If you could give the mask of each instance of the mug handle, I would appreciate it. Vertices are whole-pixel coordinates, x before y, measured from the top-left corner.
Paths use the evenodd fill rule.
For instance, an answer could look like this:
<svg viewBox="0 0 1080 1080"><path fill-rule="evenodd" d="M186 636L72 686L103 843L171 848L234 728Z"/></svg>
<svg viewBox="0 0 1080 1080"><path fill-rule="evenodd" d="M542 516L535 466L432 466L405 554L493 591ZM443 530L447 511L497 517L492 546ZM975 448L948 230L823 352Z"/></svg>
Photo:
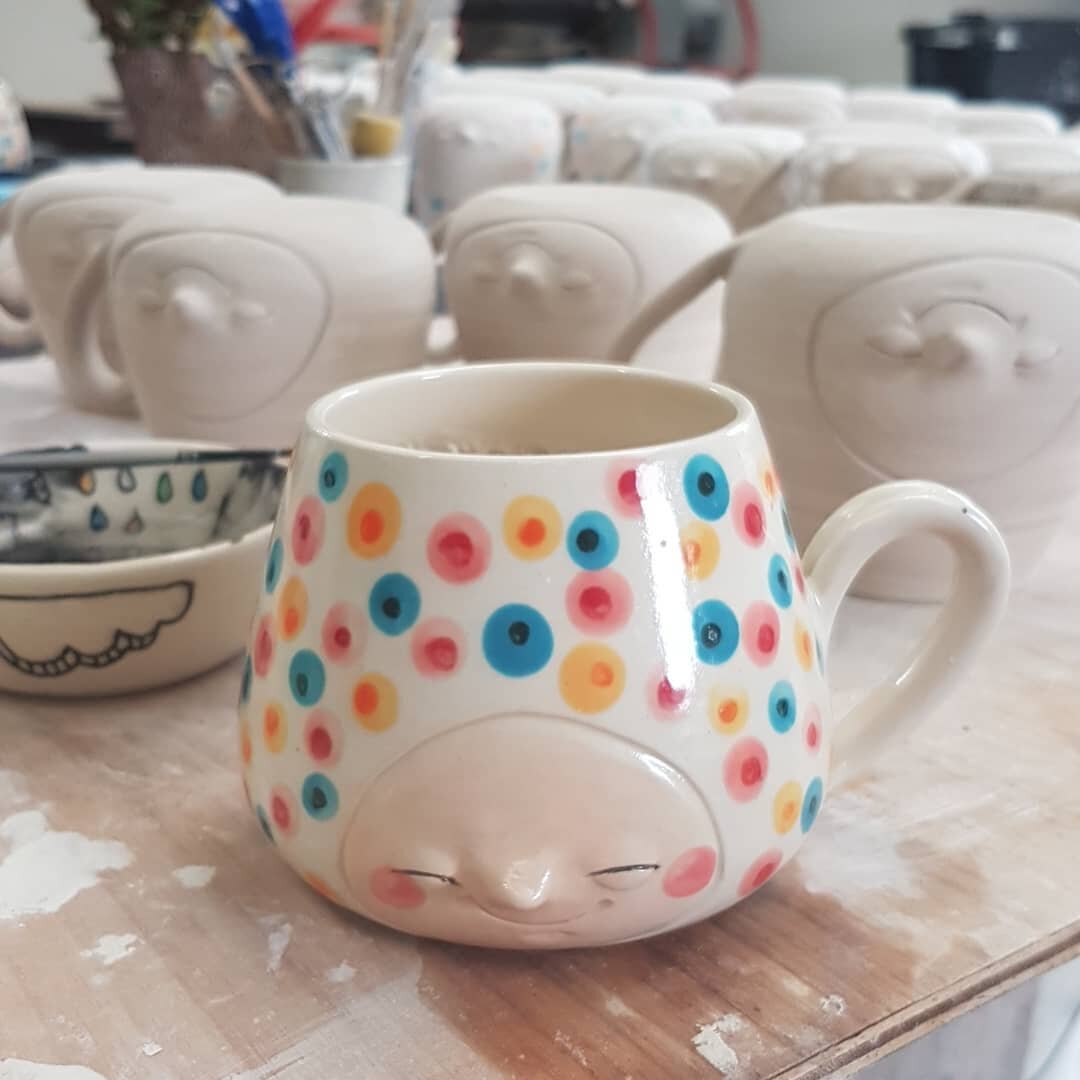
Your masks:
<svg viewBox="0 0 1080 1080"><path fill-rule="evenodd" d="M40 344L40 335L31 315L24 318L11 309L20 298L15 288L5 288L0 293L0 346L11 348L22 348ZM0 205L0 258L11 265L0 265L0 274L11 272L16 275L18 269L11 234L11 221L13 214L14 196Z"/></svg>
<svg viewBox="0 0 1080 1080"><path fill-rule="evenodd" d="M866 765L902 723L915 723L952 693L1004 613L1010 584L1010 559L1002 535L980 508L958 492L939 484L920 481L900 481L877 486L858 494L834 512L818 530L806 550L802 563L816 606L826 650L838 608L859 571L871 557L893 541L914 534L930 533L944 540L951 548L956 562L952 589L937 619L899 671L850 710L835 728L832 763L846 773Z"/></svg>
<svg viewBox="0 0 1080 1080"><path fill-rule="evenodd" d="M647 302L618 334L606 357L607 362L620 366L629 365L637 351L660 325L694 300L718 280L726 277L743 243L754 236L757 231L752 229L742 234L727 246L714 254L707 256Z"/></svg>
<svg viewBox="0 0 1080 1080"><path fill-rule="evenodd" d="M64 389L75 404L85 410L113 415L133 415L136 410L132 391L123 378L113 370L104 357L98 343L98 328L103 318L108 269L109 245L105 244L95 252L79 274L72 289L62 326L63 344L61 355L55 357Z"/></svg>

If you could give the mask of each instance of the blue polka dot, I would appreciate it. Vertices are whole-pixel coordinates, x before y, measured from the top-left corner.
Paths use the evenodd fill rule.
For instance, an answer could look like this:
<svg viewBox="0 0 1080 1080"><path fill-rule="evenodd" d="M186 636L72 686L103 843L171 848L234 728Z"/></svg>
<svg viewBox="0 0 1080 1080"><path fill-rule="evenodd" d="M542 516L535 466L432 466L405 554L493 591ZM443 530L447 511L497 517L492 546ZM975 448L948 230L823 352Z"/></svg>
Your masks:
<svg viewBox="0 0 1080 1080"><path fill-rule="evenodd" d="M782 734L790 730L795 723L797 711L796 697L792 685L786 679L776 683L771 690L768 703L769 719L773 729Z"/></svg>
<svg viewBox="0 0 1080 1080"><path fill-rule="evenodd" d="M781 503L781 513L783 526L786 538L789 546L793 552L797 550L797 545L786 506L786 504Z"/></svg>
<svg viewBox="0 0 1080 1080"><path fill-rule="evenodd" d="M263 807L260 805L255 808L256 815L261 828L267 839L273 843L275 842L269 819Z"/></svg>
<svg viewBox="0 0 1080 1080"><path fill-rule="evenodd" d="M239 700L241 705L247 704L250 698L250 693L253 675L253 668L250 654L247 654L244 661Z"/></svg>
<svg viewBox="0 0 1080 1080"><path fill-rule="evenodd" d="M306 811L311 817L321 821L333 818L338 811L339 799L336 787L328 777L320 773L312 773L304 781L301 792L301 800Z"/></svg>
<svg viewBox="0 0 1080 1080"><path fill-rule="evenodd" d="M619 537L615 526L607 515L598 511L586 511L574 518L567 533L567 549L574 562L585 570L594 571L606 568L615 558L619 549Z"/></svg>
<svg viewBox="0 0 1080 1080"><path fill-rule="evenodd" d="M545 667L553 654L554 640L551 628L542 615L532 607L521 604L508 604L496 610L487 620L482 637L484 655L491 667L501 674L510 677L525 677L536 673Z"/></svg>
<svg viewBox="0 0 1080 1080"><path fill-rule="evenodd" d="M283 544L280 538L276 538L271 544L265 571L265 588L268 593L273 593L280 579L284 555Z"/></svg>
<svg viewBox="0 0 1080 1080"><path fill-rule="evenodd" d="M693 624L697 655L702 662L712 665L719 665L730 659L738 647L740 631L737 618L729 606L718 600L709 600L697 605L693 615Z"/></svg>
<svg viewBox="0 0 1080 1080"><path fill-rule="evenodd" d="M691 510L700 518L710 521L715 521L722 517L728 508L730 497L729 485L725 472L718 462L709 455L699 454L691 459L684 470L683 481L685 495Z"/></svg>
<svg viewBox="0 0 1080 1080"><path fill-rule="evenodd" d="M199 469L193 476L191 486L191 496L194 502L201 502L206 499L208 492L208 484L206 474L203 469Z"/></svg>
<svg viewBox="0 0 1080 1080"><path fill-rule="evenodd" d="M412 627L420 614L421 600L419 591L411 579L401 573L393 573L382 576L374 585L369 596L369 613L373 623L381 632L389 636L398 636Z"/></svg>
<svg viewBox="0 0 1080 1080"><path fill-rule="evenodd" d="M779 607L785 609L790 607L793 598L791 577L785 560L781 555L775 554L770 561L768 575L770 591L774 600Z"/></svg>
<svg viewBox="0 0 1080 1080"><path fill-rule="evenodd" d="M340 452L332 452L325 457L320 466L318 483L320 495L325 502L334 502L343 494L348 482L348 466L345 458Z"/></svg>
<svg viewBox="0 0 1080 1080"><path fill-rule="evenodd" d="M820 639L815 636L815 648L819 670L823 675L825 671L825 666L824 655Z"/></svg>
<svg viewBox="0 0 1080 1080"><path fill-rule="evenodd" d="M315 652L305 649L296 653L289 666L289 683L294 699L302 706L313 706L321 699L325 686L326 677L323 663Z"/></svg>
<svg viewBox="0 0 1080 1080"><path fill-rule="evenodd" d="M801 814L801 828L804 833L808 832L815 822L821 807L823 795L823 784L821 778L814 778L808 786L805 793Z"/></svg>

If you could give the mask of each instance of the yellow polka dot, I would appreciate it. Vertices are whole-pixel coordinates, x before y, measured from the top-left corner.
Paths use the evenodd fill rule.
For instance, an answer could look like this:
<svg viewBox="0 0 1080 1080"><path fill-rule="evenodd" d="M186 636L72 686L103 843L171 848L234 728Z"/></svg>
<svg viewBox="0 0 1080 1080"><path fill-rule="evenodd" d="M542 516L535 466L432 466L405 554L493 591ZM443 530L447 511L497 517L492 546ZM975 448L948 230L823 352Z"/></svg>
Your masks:
<svg viewBox="0 0 1080 1080"><path fill-rule="evenodd" d="M694 580L702 580L708 578L716 568L720 553L719 541L715 530L704 521L695 521L684 527L679 535L684 564L688 577Z"/></svg>
<svg viewBox="0 0 1080 1080"><path fill-rule="evenodd" d="M779 492L779 487L776 475L771 463L766 463L761 470L761 487L766 497L770 503L774 501Z"/></svg>
<svg viewBox="0 0 1080 1080"><path fill-rule="evenodd" d="M797 782L791 781L783 785L776 794L773 804L773 821L776 832L782 835L790 831L799 819L803 796L801 787Z"/></svg>
<svg viewBox="0 0 1080 1080"><path fill-rule="evenodd" d="M398 710L398 697L395 685L387 677L374 673L368 673L361 676L354 686L352 698L353 715L360 726L369 731L378 732L386 730L396 722Z"/></svg>
<svg viewBox="0 0 1080 1080"><path fill-rule="evenodd" d="M390 488L380 483L369 483L358 490L350 505L347 518L347 541L352 552L362 558L374 558L385 554L392 548L398 537L401 525L401 509L398 499Z"/></svg>
<svg viewBox="0 0 1080 1080"><path fill-rule="evenodd" d="M506 508L503 519L503 533L505 542L512 555L525 560L536 560L550 555L562 538L562 523L559 513L550 501L536 496L522 496L513 500Z"/></svg>
<svg viewBox="0 0 1080 1080"><path fill-rule="evenodd" d="M620 657L610 647L597 643L586 643L571 650L563 660L559 675L560 691L565 702L578 713L592 714L602 712L615 703L622 693L625 683L625 667Z"/></svg>
<svg viewBox="0 0 1080 1080"><path fill-rule="evenodd" d="M307 592L300 578L292 577L286 583L278 599L276 617L277 633L283 640L290 641L297 637L303 628L307 618L308 606Z"/></svg>
<svg viewBox="0 0 1080 1080"><path fill-rule="evenodd" d="M734 734L742 730L747 722L749 711L748 697L744 691L722 686L711 689L708 699L709 720L715 730L726 735Z"/></svg>
<svg viewBox="0 0 1080 1080"><path fill-rule="evenodd" d="M798 662L804 671L810 671L813 660L813 640L807 628L800 620L796 620L794 636L796 656Z"/></svg>
<svg viewBox="0 0 1080 1080"><path fill-rule="evenodd" d="M280 705L271 704L266 707L263 716L263 740L268 750L272 753L280 753L285 747L288 734L287 723L284 712Z"/></svg>

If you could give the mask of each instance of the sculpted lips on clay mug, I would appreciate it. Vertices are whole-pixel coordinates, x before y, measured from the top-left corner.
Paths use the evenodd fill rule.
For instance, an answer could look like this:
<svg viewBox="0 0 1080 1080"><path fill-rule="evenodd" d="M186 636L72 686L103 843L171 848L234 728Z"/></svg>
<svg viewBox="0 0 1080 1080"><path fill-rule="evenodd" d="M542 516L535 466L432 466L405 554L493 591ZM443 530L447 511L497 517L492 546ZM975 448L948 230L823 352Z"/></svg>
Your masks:
<svg viewBox="0 0 1080 1080"><path fill-rule="evenodd" d="M273 538L241 688L240 739L246 791L263 829L292 868L334 901L401 931L464 943L507 948L555 948L613 943L657 934L710 916L763 885L796 851L814 824L836 767L868 761L885 735L916 720L954 686L1003 610L1009 575L1004 542L978 509L947 488L910 481L863 492L828 521L800 561L757 416L747 399L725 388L631 369L548 361L403 372L337 390L311 407L290 471ZM901 535L926 529L944 537L957 553L959 572L953 597L905 670L837 722L831 717L826 673L832 618L855 572L878 548Z"/></svg>

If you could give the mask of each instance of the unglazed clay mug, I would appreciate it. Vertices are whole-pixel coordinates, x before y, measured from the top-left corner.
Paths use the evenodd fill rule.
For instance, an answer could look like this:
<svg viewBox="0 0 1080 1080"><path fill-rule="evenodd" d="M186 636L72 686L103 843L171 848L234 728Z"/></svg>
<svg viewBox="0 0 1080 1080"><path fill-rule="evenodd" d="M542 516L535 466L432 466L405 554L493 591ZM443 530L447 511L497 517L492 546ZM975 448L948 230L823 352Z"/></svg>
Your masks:
<svg viewBox="0 0 1080 1080"><path fill-rule="evenodd" d="M634 82L620 92L645 97L673 98L698 101L707 106L719 121L727 118L733 91L731 83L718 76L657 72L645 79Z"/></svg>
<svg viewBox="0 0 1080 1080"><path fill-rule="evenodd" d="M784 181L789 164L805 145L805 135L793 129L756 125L721 124L710 130L673 132L660 138L652 147L643 165L642 180L649 185L684 192L704 199L725 215L735 230L740 231L762 223L792 208Z"/></svg>
<svg viewBox="0 0 1080 1080"><path fill-rule="evenodd" d="M926 477L962 489L984 507L1004 533L1018 574L1032 572L1080 488L1080 368L1072 361L1080 348L1080 223L1042 213L972 206L851 205L794 212L744 236L693 270L634 318L608 357L623 363L664 318L720 278L726 278L722 378L756 401L788 496L794 532L804 543L840 503L883 480ZM857 592L883 598L935 601L948 593L951 565L938 544L914 538L883 553L859 580Z"/></svg>
<svg viewBox="0 0 1080 1080"><path fill-rule="evenodd" d="M866 491L830 519L799 561L758 418L748 400L731 390L644 372L579 364L513 362L398 374L344 388L313 405L288 475L240 689L240 742L246 791L262 827L291 867L332 900L400 931L475 945L543 949L610 944L654 935L713 915L760 887L793 856L817 818L837 769L869 763L887 735L918 720L953 688L1002 613L1008 587L1008 558L1000 536L976 506L939 485L909 482ZM919 530L937 531L956 551L959 570L953 598L904 670L834 722L825 674L834 615L859 565L890 540Z"/></svg>
<svg viewBox="0 0 1080 1080"><path fill-rule="evenodd" d="M813 80L785 82L784 81L747 81L736 87L728 109L729 118L738 123L760 123L798 128L820 127L844 122L846 118L846 103L843 93L827 82L819 84Z"/></svg>
<svg viewBox="0 0 1080 1080"><path fill-rule="evenodd" d="M1000 103L978 103L962 105L943 120L952 130L971 136L1008 135L1050 136L1060 133L1063 125L1059 116L1052 110L1040 105Z"/></svg>
<svg viewBox="0 0 1080 1080"><path fill-rule="evenodd" d="M10 230L33 316L49 353L55 361L66 393L78 408L107 413L130 412L132 396L124 390L107 394L95 393L93 385L80 378L64 343L69 336L66 321L72 285L93 254L107 244L120 226L144 209L180 200L226 196L233 193L261 201L281 194L273 184L253 174L225 168L193 168L174 166L130 166L64 170L36 180L21 190L12 205L0 205L0 235ZM98 350L100 363L117 371L121 370L108 320L87 326L88 346Z"/></svg>
<svg viewBox="0 0 1080 1080"><path fill-rule="evenodd" d="M1080 141L1058 136L991 136L975 140L988 157L989 173L969 194L967 201L989 205L1028 207L1075 211L1080 205Z"/></svg>
<svg viewBox="0 0 1080 1080"><path fill-rule="evenodd" d="M30 136L25 114L11 87L0 79L0 172L18 172L27 168L30 164L32 156Z"/></svg>
<svg viewBox="0 0 1080 1080"><path fill-rule="evenodd" d="M448 354L474 360L544 357L551 359L603 359L623 326L636 310L732 235L725 218L705 203L681 194L629 186L607 187L585 184L553 184L498 188L474 197L450 217L446 231L444 277L448 306L457 326L457 342ZM713 289L667 324L636 356L636 365L708 381L714 377L720 341L720 295Z"/></svg>
<svg viewBox="0 0 1080 1080"><path fill-rule="evenodd" d="M438 97L425 107L419 122L416 137L413 182L413 212L424 225L433 226L472 195L502 184L555 182L560 176L564 144L561 116L547 103L518 97L475 94L455 97L451 88L446 97Z"/></svg>
<svg viewBox="0 0 1080 1080"><path fill-rule="evenodd" d="M958 109L958 102L952 94L944 91L914 88L886 87L861 87L851 90L847 100L847 112L849 120L857 122L894 123L917 125L935 125L945 122Z"/></svg>
<svg viewBox="0 0 1080 1080"><path fill-rule="evenodd" d="M228 200L173 205L142 213L119 231L109 248L95 253L71 292L65 344L72 378L90 400L116 400L131 391L152 434L216 440L255 447L285 447L296 439L306 406L330 389L364 376L411 366L422 356L434 305L434 256L424 230L401 214L375 204L342 199L285 196L272 200ZM102 293L116 336L125 381L98 361L89 331Z"/></svg>

